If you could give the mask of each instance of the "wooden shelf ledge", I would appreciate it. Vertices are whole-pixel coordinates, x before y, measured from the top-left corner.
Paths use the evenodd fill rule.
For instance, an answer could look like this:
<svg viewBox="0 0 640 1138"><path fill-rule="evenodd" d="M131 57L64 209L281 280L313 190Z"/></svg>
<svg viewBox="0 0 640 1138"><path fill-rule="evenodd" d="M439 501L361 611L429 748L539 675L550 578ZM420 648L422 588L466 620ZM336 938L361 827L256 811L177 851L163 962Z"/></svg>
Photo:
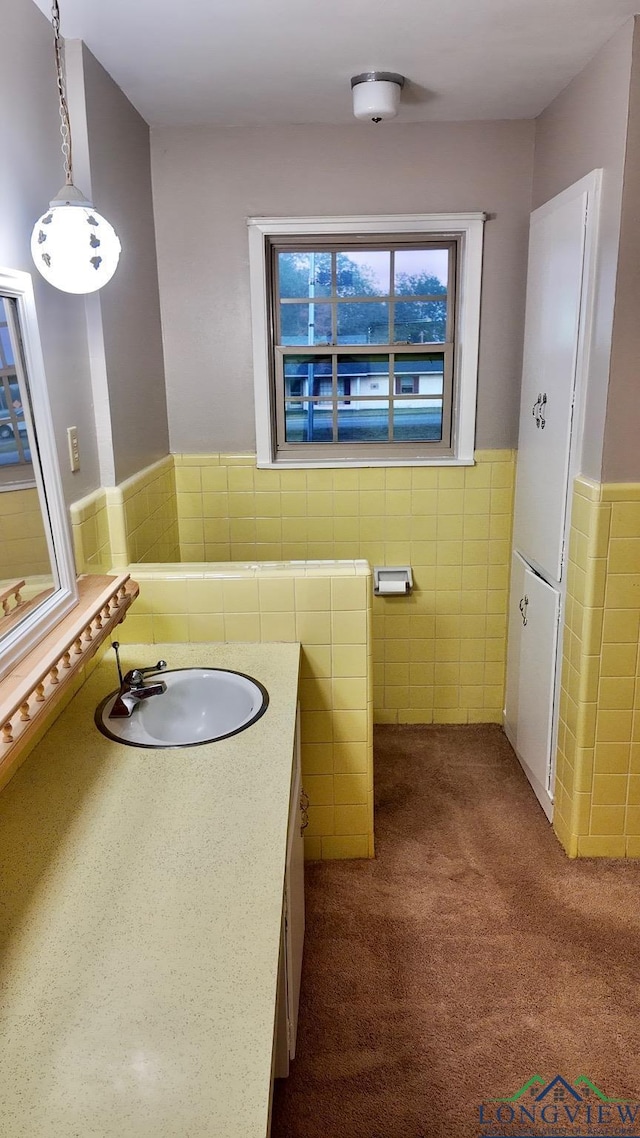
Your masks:
<svg viewBox="0 0 640 1138"><path fill-rule="evenodd" d="M17 759L41 726L47 715L63 697L72 680L93 656L107 637L122 620L139 591L138 585L127 575L88 575L78 579L79 599L77 605L39 644L18 663L9 676L0 682L0 787L4 785L19 763Z"/></svg>

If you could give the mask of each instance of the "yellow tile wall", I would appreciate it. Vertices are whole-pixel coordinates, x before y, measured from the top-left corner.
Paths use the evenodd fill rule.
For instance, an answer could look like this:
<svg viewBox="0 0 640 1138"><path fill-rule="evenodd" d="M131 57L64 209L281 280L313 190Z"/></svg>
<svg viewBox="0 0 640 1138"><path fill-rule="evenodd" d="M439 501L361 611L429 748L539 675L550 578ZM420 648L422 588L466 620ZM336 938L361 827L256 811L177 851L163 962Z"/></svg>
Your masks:
<svg viewBox="0 0 640 1138"><path fill-rule="evenodd" d="M105 490L101 488L70 506L71 527L77 573L101 573L109 570L112 566L112 561L108 514Z"/></svg>
<svg viewBox="0 0 640 1138"><path fill-rule="evenodd" d="M554 828L569 856L640 856L640 662L638 643L640 624L640 484L600 484L579 477L574 484L568 570L554 815Z"/></svg>
<svg viewBox="0 0 640 1138"><path fill-rule="evenodd" d="M254 455L175 455L181 561L251 561L362 558L372 564L412 564L416 589L409 598L373 598L374 718L383 723L437 722L441 723L502 722L507 600L514 476L514 451L477 451L475 466L463 468L424 467L281 470L257 470Z"/></svg>
<svg viewBox="0 0 640 1138"><path fill-rule="evenodd" d="M115 487L105 489L113 567L122 568L133 562L174 562L180 560L174 465L172 455L167 457L137 473L129 479Z"/></svg>
<svg viewBox="0 0 640 1138"><path fill-rule="evenodd" d="M37 490L34 486L22 489L0 492L0 580L46 575L51 571L49 555Z"/></svg>
<svg viewBox="0 0 640 1138"><path fill-rule="evenodd" d="M102 572L114 568L124 568L132 562L177 562L180 556L173 456L168 456L115 487L101 488L72 505L70 511L77 572Z"/></svg>
<svg viewBox="0 0 640 1138"><path fill-rule="evenodd" d="M310 799L309 824L304 841L308 858L373 857L373 786L371 612L371 572L365 561L303 566L277 565L254 566L205 564L132 567L141 593L122 630L122 640L129 643L239 641L298 641L303 645L300 688L303 782Z"/></svg>
<svg viewBox="0 0 640 1138"><path fill-rule="evenodd" d="M411 563L416 587L409 598L374 598L373 632L375 721L388 723L501 721L504 684L507 592L514 474L513 451L480 451L475 466L464 468L371 468L258 471L253 455L171 455L117 487L100 491L71 508L78 572L124 567L131 562L256 562L288 560L363 558L374 564Z"/></svg>

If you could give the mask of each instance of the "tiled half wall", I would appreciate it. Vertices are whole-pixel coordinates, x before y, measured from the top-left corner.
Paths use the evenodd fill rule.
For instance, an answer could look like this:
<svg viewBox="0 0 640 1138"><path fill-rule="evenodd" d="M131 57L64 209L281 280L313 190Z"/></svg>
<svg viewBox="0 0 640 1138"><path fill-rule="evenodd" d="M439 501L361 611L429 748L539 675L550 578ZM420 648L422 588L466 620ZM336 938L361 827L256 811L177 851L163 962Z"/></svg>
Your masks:
<svg viewBox="0 0 640 1138"><path fill-rule="evenodd" d="M180 561L177 508L173 456L168 456L115 487L101 488L72 505L70 511L77 572L102 572L125 567L131 563Z"/></svg>
<svg viewBox="0 0 640 1138"><path fill-rule="evenodd" d="M569 856L640 856L640 660L638 644L640 625L640 484L600 484L579 477L574 484L562 672L554 828Z"/></svg>
<svg viewBox="0 0 640 1138"><path fill-rule="evenodd" d="M372 743L371 572L365 561L301 566L190 565L133 567L141 594L122 628L122 641L133 643L244 641L298 641L302 646L300 690L303 785L310 799L309 824L304 838L307 858L373 857L373 766Z"/></svg>

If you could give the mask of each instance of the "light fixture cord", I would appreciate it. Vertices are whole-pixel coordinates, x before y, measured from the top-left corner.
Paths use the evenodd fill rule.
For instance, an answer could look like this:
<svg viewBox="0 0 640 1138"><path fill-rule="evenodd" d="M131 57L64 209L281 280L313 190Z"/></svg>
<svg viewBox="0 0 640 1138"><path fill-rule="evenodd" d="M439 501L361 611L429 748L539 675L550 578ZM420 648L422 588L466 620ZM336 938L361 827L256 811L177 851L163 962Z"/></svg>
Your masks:
<svg viewBox="0 0 640 1138"><path fill-rule="evenodd" d="M67 186L73 184L72 161L72 151L70 119L66 95L66 88L62 38L60 34L60 17L58 0L52 0L51 20L54 33L54 45L59 101L59 111L61 124L60 131L62 138L62 152L64 160L65 182Z"/></svg>

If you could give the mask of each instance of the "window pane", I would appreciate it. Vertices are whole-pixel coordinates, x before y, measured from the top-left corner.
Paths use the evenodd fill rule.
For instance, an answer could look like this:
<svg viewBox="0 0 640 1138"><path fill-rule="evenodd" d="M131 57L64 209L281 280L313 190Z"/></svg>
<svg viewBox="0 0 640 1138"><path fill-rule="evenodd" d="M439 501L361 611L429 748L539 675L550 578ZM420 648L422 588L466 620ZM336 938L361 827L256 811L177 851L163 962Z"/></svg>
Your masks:
<svg viewBox="0 0 640 1138"><path fill-rule="evenodd" d="M31 464L31 457L27 428L17 378L5 377L0 377L0 466L12 465L20 463Z"/></svg>
<svg viewBox="0 0 640 1138"><path fill-rule="evenodd" d="M331 319L331 306L327 304L302 304L292 303L286 304L281 302L280 306L281 324L281 342L286 345L311 344L319 344L331 342L332 338Z"/></svg>
<svg viewBox="0 0 640 1138"><path fill-rule="evenodd" d="M400 384L405 384L408 379L413 380L413 390L416 394L425 395L442 395L444 379L444 356L434 353L422 356L404 354L396 356L394 368L396 394L404 394Z"/></svg>
<svg viewBox="0 0 640 1138"><path fill-rule="evenodd" d="M446 338L446 300L429 302L397 302L395 306L394 338L395 342L417 343L444 342Z"/></svg>
<svg viewBox="0 0 640 1138"><path fill-rule="evenodd" d="M331 253L286 252L278 254L279 295L284 298L300 297L327 296L331 295Z"/></svg>
<svg viewBox="0 0 640 1138"><path fill-rule="evenodd" d="M4 314L2 310L2 306L5 302L0 303L0 367L6 367L14 364L13 353L9 336L8 326L4 321Z"/></svg>
<svg viewBox="0 0 640 1138"><path fill-rule="evenodd" d="M332 363L329 357L296 355L284 357L285 398L312 396L325 396L330 398L332 394Z"/></svg>
<svg viewBox="0 0 640 1138"><path fill-rule="evenodd" d="M8 302L0 298L0 467L18 465L27 466L31 465L31 456L22 400L11 343L5 306ZM23 470L21 474L30 476L32 472Z"/></svg>
<svg viewBox="0 0 640 1138"><path fill-rule="evenodd" d="M435 295L447 292L449 253L447 249L425 249L423 250L399 250L395 252L394 273L394 286L396 294L409 295Z"/></svg>
<svg viewBox="0 0 640 1138"><path fill-rule="evenodd" d="M338 304L337 319L337 339L339 344L352 344L389 343L389 312L387 303L355 303Z"/></svg>
<svg viewBox="0 0 640 1138"><path fill-rule="evenodd" d="M345 253L338 253L336 258L337 288L337 296L388 296L390 291L390 253L386 251L363 252L358 250Z"/></svg>
<svg viewBox="0 0 640 1138"><path fill-rule="evenodd" d="M373 401L367 401L349 400L348 402L340 402L338 408L338 440L342 442L361 442L388 441L389 425L389 400Z"/></svg>
<svg viewBox="0 0 640 1138"><path fill-rule="evenodd" d="M442 400L421 400L417 399L394 402L393 419L394 440L402 441L413 440L438 441L442 439Z"/></svg>
<svg viewBox="0 0 640 1138"><path fill-rule="evenodd" d="M354 397L359 396L389 396L389 356L361 355L339 355L338 360L338 390L341 395Z"/></svg>
<svg viewBox="0 0 640 1138"><path fill-rule="evenodd" d="M287 443L331 443L333 439L333 421L332 408L329 402L320 404L310 400L296 402L286 402L285 407L285 435Z"/></svg>

